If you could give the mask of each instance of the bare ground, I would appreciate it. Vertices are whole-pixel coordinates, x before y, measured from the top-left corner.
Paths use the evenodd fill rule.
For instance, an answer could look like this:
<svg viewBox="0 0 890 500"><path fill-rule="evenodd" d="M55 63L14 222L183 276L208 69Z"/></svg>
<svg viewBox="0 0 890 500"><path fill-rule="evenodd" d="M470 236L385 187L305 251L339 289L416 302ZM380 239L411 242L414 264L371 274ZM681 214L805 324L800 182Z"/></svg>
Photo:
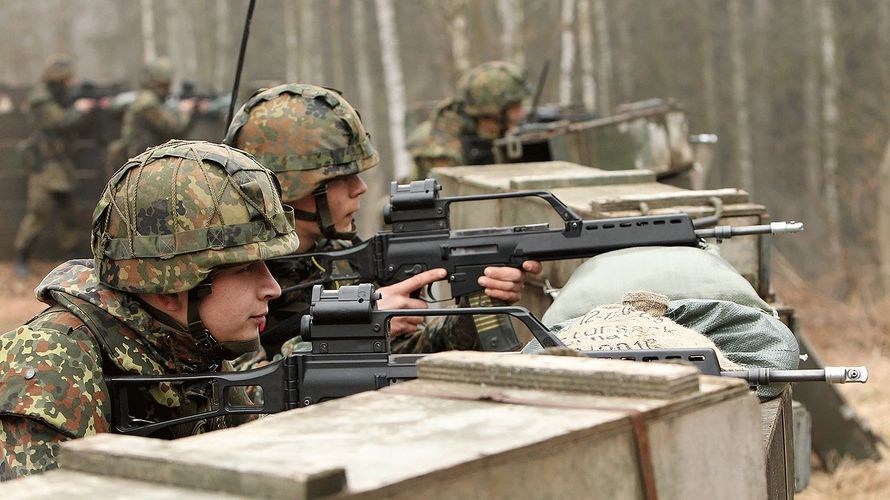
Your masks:
<svg viewBox="0 0 890 500"><path fill-rule="evenodd" d="M828 287L805 281L780 262L774 271L777 291L784 302L795 307L803 333L817 346L820 357L828 364L841 365L867 365L871 379L864 385L840 386L841 392L848 398L858 415L866 420L885 441L890 442L890 332L890 298L865 302L856 298L840 303L817 291ZM805 500L890 498L890 448L882 447L882 452L886 458L879 462L864 462L846 461L832 474L825 472L814 459L810 487L797 497ZM44 308L34 297L33 290L47 272L54 266L50 263L33 263L31 276L24 280L17 279L9 262L0 262L0 282L8 284L0 293L0 332L13 329Z"/></svg>

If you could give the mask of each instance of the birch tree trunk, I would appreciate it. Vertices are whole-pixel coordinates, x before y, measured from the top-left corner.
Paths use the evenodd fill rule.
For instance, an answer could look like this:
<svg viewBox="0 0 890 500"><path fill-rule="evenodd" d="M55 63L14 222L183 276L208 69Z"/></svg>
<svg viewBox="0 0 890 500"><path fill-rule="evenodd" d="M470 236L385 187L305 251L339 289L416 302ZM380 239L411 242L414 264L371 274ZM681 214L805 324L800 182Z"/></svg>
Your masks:
<svg viewBox="0 0 890 500"><path fill-rule="evenodd" d="M233 56L230 51L231 44L230 41L230 15L229 2L225 1L219 1L214 3L216 20L215 27L215 61L213 71L213 79L214 83L213 88L218 92L226 92L226 83L229 78L228 74L229 62Z"/></svg>
<svg viewBox="0 0 890 500"><path fill-rule="evenodd" d="M318 36L316 30L317 17L313 0L300 0L300 51L298 58L300 66L299 79L304 83L324 84L324 77L321 66L320 55L317 45Z"/></svg>
<svg viewBox="0 0 890 500"><path fill-rule="evenodd" d="M497 9L502 23L501 42L503 51L504 59L524 67L525 63L524 45L521 40L522 36L522 29L524 17L524 13L521 0L498 0L497 5Z"/></svg>
<svg viewBox="0 0 890 500"><path fill-rule="evenodd" d="M821 50L818 49L820 41L819 32L819 12L817 7L813 2L803 1L804 43L806 47L811 48L805 54L803 81L803 120L804 146L803 157L805 170L804 174L808 195L813 199L821 201L822 190L820 186L821 177L820 152L820 99L819 95L820 79L820 60Z"/></svg>
<svg viewBox="0 0 890 500"><path fill-rule="evenodd" d="M168 42L168 55L174 62L177 68L175 79L178 83L184 79L194 79L198 72L196 42L193 31L186 24L182 11L186 7L176 0L166 0L166 22Z"/></svg>
<svg viewBox="0 0 890 500"><path fill-rule="evenodd" d="M890 293L890 140L888 140L879 169L878 176L877 238L880 272L880 285L884 294Z"/></svg>
<svg viewBox="0 0 890 500"><path fill-rule="evenodd" d="M469 48L467 28L467 14L468 0L447 0L445 4L447 24L451 43L453 65L457 75L462 75L471 68L471 63L469 57Z"/></svg>
<svg viewBox="0 0 890 500"><path fill-rule="evenodd" d="M333 85L337 88L343 88L345 81L343 62L343 49L341 40L342 20L341 22L342 9L341 0L327 0L327 6L331 15L330 20L329 31L327 35L326 43L330 45L331 58L328 62L329 85Z"/></svg>
<svg viewBox="0 0 890 500"><path fill-rule="evenodd" d="M887 142L878 175L878 186L877 233L878 255L880 270L879 284L883 294L890 294L890 141ZM881 2L878 7L879 25L879 51L885 54L890 50L890 2ZM890 80L890 67L885 58L881 58L881 81L885 90L882 96L886 103ZM890 129L890 123L885 123L885 130Z"/></svg>
<svg viewBox="0 0 890 500"><path fill-rule="evenodd" d="M567 106L571 104L572 98L572 80L574 64L574 55L575 47L573 27L573 20L575 0L562 0L561 11L561 45L560 74L558 98L560 105Z"/></svg>
<svg viewBox="0 0 890 500"><path fill-rule="evenodd" d="M377 144L377 133L378 127L381 122L376 105L376 100L373 93L374 83L370 65L371 55L371 41L368 35L367 0L353 0L354 15L351 17L353 38L352 36L358 94L358 105L357 109L361 115L363 123L371 135L372 143ZM384 166L385 162L380 167L369 170L362 174L368 186L368 192L366 198L368 202L366 207L359 211L357 225L362 231L375 231L379 229L381 223L379 214L388 189L387 180L391 178ZM363 233L362 236L368 237L373 233Z"/></svg>
<svg viewBox="0 0 890 500"><path fill-rule="evenodd" d="M142 38L143 58L144 63L150 62L157 58L156 38L154 18L154 12L152 6L152 0L140 0L140 14Z"/></svg>
<svg viewBox="0 0 890 500"><path fill-rule="evenodd" d="M751 155L751 143L746 62L744 56L740 3L744 0L731 0L729 4L730 39L730 54L732 70L732 87L733 103L735 108L736 152L740 185L749 193L753 191L753 169Z"/></svg>
<svg viewBox="0 0 890 500"><path fill-rule="evenodd" d="M838 83L836 53L836 31L831 0L821 0L819 4L820 41L822 65L822 121L823 125L822 132L823 155L822 164L824 183L824 194L829 235L829 247L834 269L843 270L840 279L841 293L846 296L849 277L847 272L841 232L841 211L837 181L838 132L839 111L838 106Z"/></svg>
<svg viewBox="0 0 890 500"><path fill-rule="evenodd" d="M706 128L708 132L716 133L718 126L718 103L715 66L716 60L716 54L714 34L711 28L712 22L711 0L700 0L696 9L699 15L699 21L701 32L701 64L704 106L705 110Z"/></svg>
<svg viewBox="0 0 890 500"><path fill-rule="evenodd" d="M636 97L633 73L633 66L634 56L629 21L632 17L627 0L613 0L616 14L612 20L615 24L616 42L617 78L618 90L622 93L616 102L624 102L632 100Z"/></svg>
<svg viewBox="0 0 890 500"><path fill-rule="evenodd" d="M596 97L596 82L594 76L593 45L590 8L590 0L579 0L577 4L579 24L579 48L581 63L581 74L582 102L586 110L595 110L598 104Z"/></svg>
<svg viewBox="0 0 890 500"><path fill-rule="evenodd" d="M607 9L606 0L594 0L594 15L598 51L597 78L598 82L599 104L600 109L607 113L612 108L611 101L612 59L612 51L609 30L609 18Z"/></svg>
<svg viewBox="0 0 890 500"><path fill-rule="evenodd" d="M405 144L405 94L404 83L399 55L399 44L393 11L392 0L375 0L376 12L379 32L381 52L388 106L389 132L393 156L394 178L399 179L407 177L410 173L410 159Z"/></svg>
<svg viewBox="0 0 890 500"><path fill-rule="evenodd" d="M284 0L283 22L284 26L286 54L285 55L285 78L287 83L299 82L299 41L297 29L297 10L296 0ZM217 5L221 3L225 4L226 2L217 2Z"/></svg>

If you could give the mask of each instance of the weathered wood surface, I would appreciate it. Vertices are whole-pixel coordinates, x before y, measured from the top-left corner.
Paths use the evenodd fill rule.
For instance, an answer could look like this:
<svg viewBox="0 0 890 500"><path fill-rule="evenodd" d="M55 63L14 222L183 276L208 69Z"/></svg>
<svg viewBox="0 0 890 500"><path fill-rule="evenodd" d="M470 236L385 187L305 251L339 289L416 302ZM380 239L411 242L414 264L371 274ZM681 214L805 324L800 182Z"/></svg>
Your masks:
<svg viewBox="0 0 890 500"><path fill-rule="evenodd" d="M70 470L55 470L39 475L0 483L0 498L11 500L77 500L81 499L122 500L138 499L147 500L245 500L258 497L253 494L238 496L211 490L204 491L168 485L153 481L149 482L115 477L105 474L91 474Z"/></svg>
<svg viewBox="0 0 890 500"><path fill-rule="evenodd" d="M343 469L347 480L346 489L334 495L340 498L591 498L643 498L640 462L631 420L635 414L645 421L655 484L660 499L711 498L765 499L766 487L758 403L743 381L699 375L699 390L671 399L607 397L592 394L420 379L298 410L281 413L239 427L169 442L104 434L62 446L63 467L110 476L101 489L125 479L139 479L166 492L172 475L179 488L272 498L315 498L320 491L305 487L307 478ZM679 374L690 367L623 362L628 369ZM557 373L576 363L579 358L550 357ZM585 359L586 364L609 365L602 360ZM533 356L513 356L537 364ZM146 489L133 487L136 498ZM579 368L577 378L588 372Z"/></svg>

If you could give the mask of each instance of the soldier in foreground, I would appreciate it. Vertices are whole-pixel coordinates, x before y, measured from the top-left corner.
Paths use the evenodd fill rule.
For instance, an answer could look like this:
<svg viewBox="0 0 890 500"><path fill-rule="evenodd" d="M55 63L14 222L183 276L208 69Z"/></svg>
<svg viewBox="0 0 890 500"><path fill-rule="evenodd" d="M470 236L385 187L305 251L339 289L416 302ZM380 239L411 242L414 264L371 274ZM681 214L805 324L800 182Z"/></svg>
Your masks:
<svg viewBox="0 0 890 500"><path fill-rule="evenodd" d="M199 142L172 141L143 153L125 164L108 183L94 213L91 241L94 260L71 260L54 269L35 290L38 298L49 308L17 329L0 335L0 479L7 479L55 468L60 442L110 430L112 406L104 377L112 375L180 374L231 369L228 360L258 348L269 301L281 295L263 260L295 252L298 245L291 210L281 204L278 180L250 156L225 146ZM130 404L144 419L168 419L208 410L209 396L196 390L163 384L129 394ZM239 423L228 416L165 429L162 437L181 437Z"/></svg>
<svg viewBox="0 0 890 500"><path fill-rule="evenodd" d="M173 62L166 58L161 58L146 65L141 76L141 87L134 100L126 109L123 117L120 137L109 145L106 161L106 169L109 176L121 165L131 158L143 152L149 147L161 144L171 139L183 137L194 123L196 104L195 99L185 99L178 102L177 109L171 109L164 104L170 93L170 89L174 74Z"/></svg>
<svg viewBox="0 0 890 500"><path fill-rule="evenodd" d="M360 207L360 199L368 187L358 174L378 165L379 158L357 112L338 92L307 84L286 84L257 92L236 112L224 142L253 154L258 161L275 172L281 182L284 202L294 208L300 243L299 252L324 251L349 247L358 242L353 217ZM471 317L450 317L434 327L423 323L423 317L395 318L391 325L394 352L431 352L454 349L473 349L479 347L478 336ZM286 295L273 304L271 316L273 322L264 334L265 339L277 338L279 343L289 339L299 330L299 318L308 311L310 289L306 288ZM409 294L446 276L443 269L431 269L400 283L378 289L384 298L377 304L381 309L426 308L427 303ZM523 271L507 267L489 267L480 282L490 297L512 303L520 299L524 278ZM311 279L317 273L311 262L304 262L297 269L292 262L270 262L270 270L287 285ZM539 263L527 260L523 270L535 273L542 269Z"/></svg>
<svg viewBox="0 0 890 500"><path fill-rule="evenodd" d="M96 104L93 99L77 99L72 104L69 93L73 85L73 62L66 56L56 56L45 69L40 83L30 93L27 104L27 117L33 129L30 137L23 145L23 163L29 171L26 213L18 229L14 243L16 273L20 278L29 275L28 258L35 240L45 229L53 216L59 216L63 219L59 229L59 244L63 255L69 255L73 250L77 239L76 230L77 224L73 201L75 166L72 157L71 143L73 134L89 117Z"/></svg>
<svg viewBox="0 0 890 500"><path fill-rule="evenodd" d="M509 129L519 124L525 116L523 100L531 95L531 88L523 71L515 64L499 61L490 61L475 67L462 77L458 85L458 95L441 103L432 113L429 119L418 126L411 134L408 141L408 148L415 162L415 179L425 179L433 167L493 163L491 152L492 141L503 137Z"/></svg>

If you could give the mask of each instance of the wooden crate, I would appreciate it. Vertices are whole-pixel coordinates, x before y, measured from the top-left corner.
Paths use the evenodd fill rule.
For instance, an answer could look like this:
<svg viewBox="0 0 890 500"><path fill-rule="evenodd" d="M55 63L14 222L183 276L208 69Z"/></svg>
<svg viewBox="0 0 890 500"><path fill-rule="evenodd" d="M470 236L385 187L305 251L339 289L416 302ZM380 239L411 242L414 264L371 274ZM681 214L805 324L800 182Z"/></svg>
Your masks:
<svg viewBox="0 0 890 500"><path fill-rule="evenodd" d="M77 498L88 481L97 494L134 480L141 486L126 486L132 494L151 488L178 488L185 497L197 492L219 492L220 498L314 498L331 495L337 498L443 499L470 498L646 498L646 483L660 499L713 498L762 499L767 493L760 407L744 381L700 375L694 367L552 356L520 356L503 353L451 352L430 356L421 363L419 380L271 416L237 428L171 441L104 434L63 444L60 470L0 487L5 498L35 498L65 491L67 498Z"/></svg>

